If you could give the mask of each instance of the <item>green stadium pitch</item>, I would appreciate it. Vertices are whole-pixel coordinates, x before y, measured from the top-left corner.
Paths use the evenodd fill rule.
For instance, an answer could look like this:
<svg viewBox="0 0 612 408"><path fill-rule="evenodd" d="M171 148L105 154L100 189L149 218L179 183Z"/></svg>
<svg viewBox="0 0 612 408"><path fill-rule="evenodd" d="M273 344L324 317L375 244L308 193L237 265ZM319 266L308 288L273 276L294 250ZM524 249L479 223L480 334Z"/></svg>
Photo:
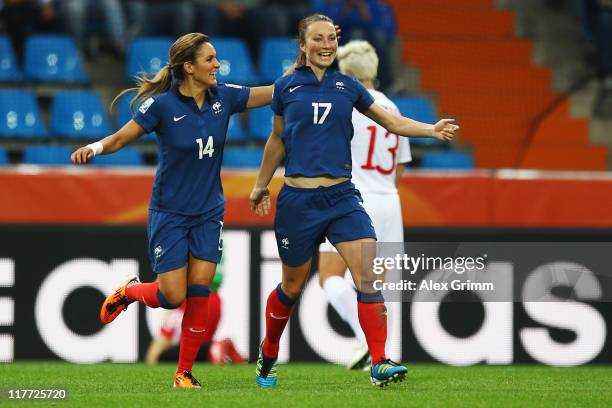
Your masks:
<svg viewBox="0 0 612 408"><path fill-rule="evenodd" d="M68 390L68 400L53 402L54 406L118 407L259 407L377 407L505 407L612 407L612 366L586 366L570 368L555 368L531 365L454 367L432 364L408 364L410 371L405 382L392 384L383 389L370 385L367 373L351 371L329 364L310 364L292 363L279 366L279 385L274 389L260 389L255 385L253 365L231 366L217 366L198 364L193 371L204 387L200 390L177 390L172 388L174 365L147 366L143 364L110 364L80 365L56 362L18 362L0 365L1 388L4 393L9 389L38 389L62 388ZM50 401L33 403L39 406L48 406ZM8 406L4 397L0 406ZM22 401L17 406L30 405Z"/></svg>

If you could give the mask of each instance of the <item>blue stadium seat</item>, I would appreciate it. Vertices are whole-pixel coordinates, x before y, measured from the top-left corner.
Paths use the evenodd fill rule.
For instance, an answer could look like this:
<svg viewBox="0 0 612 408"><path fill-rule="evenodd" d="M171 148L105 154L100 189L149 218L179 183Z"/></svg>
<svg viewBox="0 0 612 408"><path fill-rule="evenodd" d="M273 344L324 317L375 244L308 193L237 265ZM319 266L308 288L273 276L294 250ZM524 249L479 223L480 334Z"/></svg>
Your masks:
<svg viewBox="0 0 612 408"><path fill-rule="evenodd" d="M68 146L50 145L31 145L24 148L22 162L30 164L51 165L71 165L70 156L72 151Z"/></svg>
<svg viewBox="0 0 612 408"><path fill-rule="evenodd" d="M116 129L118 130L120 128L133 118L132 112L130 108L130 103L135 94L133 93L128 93L121 96L117 102L115 108L117 111ZM156 141L156 137L155 132L151 132L141 137L139 141L145 140L148 141Z"/></svg>
<svg viewBox="0 0 612 408"><path fill-rule="evenodd" d="M171 38L167 37L141 37L132 41L128 47L127 53L126 76L128 80L133 81L135 76L142 72L146 72L149 76L157 73L162 67L168 63L169 50L173 42Z"/></svg>
<svg viewBox="0 0 612 408"><path fill-rule="evenodd" d="M57 136L75 138L86 138L97 139L106 136L111 133L109 121L101 100L97 94L91 92L81 91L62 91L55 95L52 102L51 113L51 132Z"/></svg>
<svg viewBox="0 0 612 408"><path fill-rule="evenodd" d="M234 38L215 39L214 44L220 64L219 70L217 74L217 79L221 82L226 82L244 84L254 83L257 79L254 70L250 55L246 45L243 40Z"/></svg>
<svg viewBox="0 0 612 408"><path fill-rule="evenodd" d="M34 95L30 92L17 90L0 91L0 137L8 137L33 138L46 136L47 133L44 127L39 109Z"/></svg>
<svg viewBox="0 0 612 408"><path fill-rule="evenodd" d="M32 35L27 40L25 46L24 69L27 79L35 81L50 82L77 83L88 83L88 78L85 72L76 46L73 40L68 35Z"/></svg>
<svg viewBox="0 0 612 408"><path fill-rule="evenodd" d="M5 35L0 35L0 82L16 82L22 80L22 75L18 68L16 58L9 40Z"/></svg>
<svg viewBox="0 0 612 408"><path fill-rule="evenodd" d="M257 168L260 166L263 156L263 148L233 148L229 147L224 150L223 166L233 168Z"/></svg>
<svg viewBox="0 0 612 408"><path fill-rule="evenodd" d="M227 141L237 141L235 142L246 140L246 133L241 124L240 117L237 115L230 116L228 129L227 134Z"/></svg>
<svg viewBox="0 0 612 408"><path fill-rule="evenodd" d="M391 99L396 104L402 115L421 122L430 123L436 123L438 120L432 103L430 99L425 97L396 97ZM439 145L445 143L437 139L431 138L410 138L410 143L420 145Z"/></svg>
<svg viewBox="0 0 612 408"><path fill-rule="evenodd" d="M287 37L273 37L264 39L261 46L260 59L260 72L262 81L272 83L283 74L285 70L289 68L295 61L299 51L299 48L294 39Z"/></svg>
<svg viewBox="0 0 612 408"><path fill-rule="evenodd" d="M100 155L95 157L92 161L92 165L101 166L140 166L144 165L144 161L142 153L137 148L131 147L125 147L118 151L108 155Z"/></svg>
<svg viewBox="0 0 612 408"><path fill-rule="evenodd" d="M421 167L429 169L473 169L474 167L473 159L471 155L467 153L457 152L430 152L425 154L424 153L421 163Z"/></svg>
<svg viewBox="0 0 612 408"><path fill-rule="evenodd" d="M10 163L7 151L6 150L4 147L0 146L0 166L9 165Z"/></svg>
<svg viewBox="0 0 612 408"><path fill-rule="evenodd" d="M257 140L267 140L268 137L272 129L273 121L273 113L270 107L265 107L249 110L248 127L249 136Z"/></svg>

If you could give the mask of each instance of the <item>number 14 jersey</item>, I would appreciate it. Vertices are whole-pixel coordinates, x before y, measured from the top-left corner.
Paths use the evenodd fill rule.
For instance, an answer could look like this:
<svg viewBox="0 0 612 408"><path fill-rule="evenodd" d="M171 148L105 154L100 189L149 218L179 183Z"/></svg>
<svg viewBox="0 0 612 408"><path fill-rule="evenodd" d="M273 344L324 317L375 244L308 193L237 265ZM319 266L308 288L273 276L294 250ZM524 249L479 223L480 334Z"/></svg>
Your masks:
<svg viewBox="0 0 612 408"><path fill-rule="evenodd" d="M389 132L383 127L357 111L353 110L352 119L354 134L351 144L352 164L352 181L361 193L393 194L397 193L395 182L397 164L409 163L412 159L408 138L396 135ZM401 115L395 104L381 92L372 89L368 89L377 104L393 114Z"/></svg>

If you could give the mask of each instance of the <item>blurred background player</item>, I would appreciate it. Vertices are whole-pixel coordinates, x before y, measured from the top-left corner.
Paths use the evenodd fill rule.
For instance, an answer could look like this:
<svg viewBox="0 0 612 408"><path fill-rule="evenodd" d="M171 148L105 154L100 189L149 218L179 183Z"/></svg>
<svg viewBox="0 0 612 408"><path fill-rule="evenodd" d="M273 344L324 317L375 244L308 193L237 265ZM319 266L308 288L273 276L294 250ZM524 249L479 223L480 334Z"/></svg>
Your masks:
<svg viewBox="0 0 612 408"><path fill-rule="evenodd" d="M354 109L352 119L354 133L351 143L352 169L352 181L361 194L366 211L374 223L378 242L403 242L403 225L400 200L395 183L403 171L403 164L412 160L408 138L402 138L389 132L383 127ZM319 248L319 281L326 294L328 300L337 312L350 326L361 344L355 351L353 358L347 368L354 369L365 367L369 357L369 353L363 332L360 326L358 317L355 287L345 278L346 264L333 245L327 239ZM372 45L365 41L354 40L339 48L337 56L341 72L355 77L362 83L373 97L376 103L394 115L401 115L396 105L381 92L374 89L374 82L377 76L378 58L376 51ZM395 304L387 303L388 319L392 321L392 310Z"/></svg>
<svg viewBox="0 0 612 408"><path fill-rule="evenodd" d="M211 363L218 364L234 363L239 364L245 361L244 357L240 355L230 338L225 338L221 340L214 340L214 336L221 318L222 310L222 302L218 292L223 280L222 266L223 260L221 260L212 282L211 287L211 293L209 297L207 327L202 345L200 351L200 355L204 354ZM179 308L166 311L163 316L159 335L153 339L149 346L145 356L145 362L148 364L156 364L163 353L178 345L180 340L181 328L181 323L186 306L185 301Z"/></svg>

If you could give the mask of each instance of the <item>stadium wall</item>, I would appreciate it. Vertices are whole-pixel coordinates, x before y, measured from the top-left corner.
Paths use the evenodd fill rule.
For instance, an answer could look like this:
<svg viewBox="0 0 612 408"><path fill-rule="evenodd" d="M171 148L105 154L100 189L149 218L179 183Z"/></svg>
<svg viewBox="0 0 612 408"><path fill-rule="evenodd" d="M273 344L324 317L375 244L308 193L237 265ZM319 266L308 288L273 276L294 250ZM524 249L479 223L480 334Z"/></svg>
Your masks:
<svg viewBox="0 0 612 408"><path fill-rule="evenodd" d="M157 333L161 310L133 306L110 326L101 326L97 314L105 293L110 293L126 274L139 274L144 281L153 279L146 250L146 238L143 226L0 225L0 360L59 359L81 363L92 363L104 361L129 362L141 360L151 337ZM453 365L531 363L568 366L589 363L612 363L612 342L608 333L612 323L611 293L606 282L601 282L600 293L574 293L571 301L529 303L523 302L397 303L390 314L392 336L401 349L392 351L394 357L409 361L438 361ZM280 266L273 233L268 227L232 226L224 234L224 282L220 290L224 310L217 337L231 337L241 352L254 359L263 329L262 312L268 292L280 280ZM325 360L344 363L356 344L347 327L328 306L313 275L282 340L281 361ZM412 241L436 242L440 241L587 242L607 242L611 231L598 229L560 230L479 228L457 229L447 228L406 229L406 236ZM583 261L561 253L558 262ZM511 287L518 292L526 285L522 278ZM587 264L597 277L606 275L597 271L598 263ZM509 254L507 261L510 265L519 262Z"/></svg>

